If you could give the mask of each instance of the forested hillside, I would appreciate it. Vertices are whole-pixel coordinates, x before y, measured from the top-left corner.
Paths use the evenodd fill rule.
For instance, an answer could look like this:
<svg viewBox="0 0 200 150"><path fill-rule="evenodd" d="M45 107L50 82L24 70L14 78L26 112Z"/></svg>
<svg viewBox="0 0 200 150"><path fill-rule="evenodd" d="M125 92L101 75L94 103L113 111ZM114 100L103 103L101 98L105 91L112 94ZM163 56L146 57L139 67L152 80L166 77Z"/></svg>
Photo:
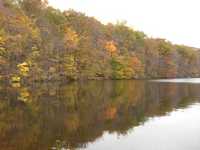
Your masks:
<svg viewBox="0 0 200 150"><path fill-rule="evenodd" d="M59 80L98 79L129 79L152 78L196 77L200 77L200 53L198 49L180 45L175 45L163 39L153 39L148 37L143 33L135 30L129 27L124 23L110 24L105 25L94 18L86 16L85 14L70 10L62 12L49 6L46 1L38 0L0 0L0 79L14 82L25 81L43 81L50 80L54 81ZM188 35L189 38L193 35Z"/></svg>

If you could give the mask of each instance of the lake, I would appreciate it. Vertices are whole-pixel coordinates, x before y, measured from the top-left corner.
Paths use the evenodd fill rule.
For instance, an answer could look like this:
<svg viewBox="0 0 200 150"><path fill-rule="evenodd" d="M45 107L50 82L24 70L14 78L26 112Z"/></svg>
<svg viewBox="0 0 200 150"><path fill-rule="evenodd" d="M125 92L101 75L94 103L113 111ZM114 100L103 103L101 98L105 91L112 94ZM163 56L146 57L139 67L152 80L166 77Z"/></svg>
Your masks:
<svg viewBox="0 0 200 150"><path fill-rule="evenodd" d="M0 85L0 149L7 150L102 150L200 150L200 79L173 79L171 80L148 80L106 81L98 81L76 82L67 84L53 83L45 83L23 86L17 83L10 85Z"/></svg>

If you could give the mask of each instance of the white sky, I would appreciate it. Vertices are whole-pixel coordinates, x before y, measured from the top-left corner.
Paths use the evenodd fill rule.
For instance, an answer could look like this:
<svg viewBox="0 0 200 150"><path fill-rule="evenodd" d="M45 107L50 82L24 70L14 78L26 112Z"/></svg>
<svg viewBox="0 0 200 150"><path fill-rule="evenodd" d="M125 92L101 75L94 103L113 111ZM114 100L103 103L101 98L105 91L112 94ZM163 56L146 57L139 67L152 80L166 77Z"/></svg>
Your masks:
<svg viewBox="0 0 200 150"><path fill-rule="evenodd" d="M99 20L104 23L111 22L115 23L118 20L123 20L127 21L128 25L138 30L143 31L150 37L156 37L165 38L170 41L174 43L187 45L189 46L200 47L200 0L49 0L49 4L53 6L62 10L66 10L70 8L84 13L89 16L93 16Z"/></svg>

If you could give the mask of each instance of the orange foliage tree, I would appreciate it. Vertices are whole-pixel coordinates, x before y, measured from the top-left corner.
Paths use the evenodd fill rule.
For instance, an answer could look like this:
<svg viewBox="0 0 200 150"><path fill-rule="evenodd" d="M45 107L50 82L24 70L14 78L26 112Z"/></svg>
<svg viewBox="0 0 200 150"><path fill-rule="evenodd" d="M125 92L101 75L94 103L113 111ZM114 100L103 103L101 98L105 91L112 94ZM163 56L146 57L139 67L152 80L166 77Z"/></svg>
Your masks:
<svg viewBox="0 0 200 150"><path fill-rule="evenodd" d="M114 42L115 41L108 41L107 43L106 41L105 48L111 57L112 55L113 57L113 53L114 55L117 51L117 48Z"/></svg>

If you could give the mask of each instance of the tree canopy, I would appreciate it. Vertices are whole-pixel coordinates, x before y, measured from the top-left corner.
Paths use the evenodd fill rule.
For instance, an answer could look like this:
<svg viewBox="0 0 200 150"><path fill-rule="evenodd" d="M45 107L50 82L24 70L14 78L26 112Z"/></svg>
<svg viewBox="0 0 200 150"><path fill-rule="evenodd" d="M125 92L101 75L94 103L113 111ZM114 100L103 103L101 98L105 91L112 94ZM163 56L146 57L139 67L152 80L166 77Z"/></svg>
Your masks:
<svg viewBox="0 0 200 150"><path fill-rule="evenodd" d="M128 26L123 22L119 22L115 24L110 24L104 25L93 17L89 17L82 13L71 10L62 12L49 6L47 0L0 0L0 80L7 79L14 82L25 81L63 80L96 79L128 79L151 78L200 77L200 54L198 49L182 45L175 45L164 39L153 39L146 36L143 32L137 31Z"/></svg>

